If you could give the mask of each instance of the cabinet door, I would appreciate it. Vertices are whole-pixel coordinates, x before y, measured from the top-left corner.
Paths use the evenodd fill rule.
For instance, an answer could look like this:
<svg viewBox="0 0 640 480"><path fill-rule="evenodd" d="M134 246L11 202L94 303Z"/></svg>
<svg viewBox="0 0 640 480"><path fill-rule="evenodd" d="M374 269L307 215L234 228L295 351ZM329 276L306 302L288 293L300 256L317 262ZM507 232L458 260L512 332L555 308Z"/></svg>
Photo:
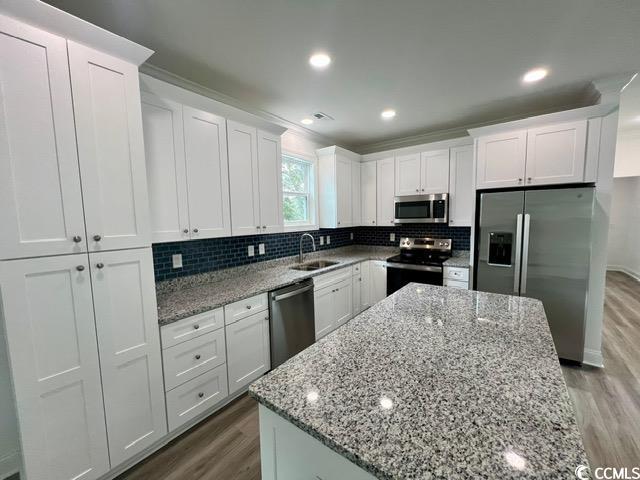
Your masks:
<svg viewBox="0 0 640 480"><path fill-rule="evenodd" d="M420 153L416 153L400 156L396 156L395 161L395 196L401 196L416 195L420 193L421 187L421 157Z"/></svg>
<svg viewBox="0 0 640 480"><path fill-rule="evenodd" d="M353 161L351 164L351 196L352 218L352 226L358 226L362 225L362 216L361 193L361 163Z"/></svg>
<svg viewBox="0 0 640 480"><path fill-rule="evenodd" d="M526 154L527 130L521 130L477 138L477 175L476 187L479 189L508 187L524 185Z"/></svg>
<svg viewBox="0 0 640 480"><path fill-rule="evenodd" d="M0 15L0 75L2 86L0 93L0 223L0 259L7 259L83 252L87 250L75 138L75 134L66 46L64 39Z"/></svg>
<svg viewBox="0 0 640 480"><path fill-rule="evenodd" d="M361 164L361 216L362 220L361 225L366 226L371 226L376 225L376 162L366 162Z"/></svg>
<svg viewBox="0 0 640 480"><path fill-rule="evenodd" d="M371 261L366 261L361 263L360 280L360 299L361 311L371 306L372 304L371 279Z"/></svg>
<svg viewBox="0 0 640 480"><path fill-rule="evenodd" d="M2 307L19 421L25 477L33 480L64 479L96 479L109 470L109 464L100 372L91 290L90 274L87 254L82 254L0 262L0 284L2 292Z"/></svg>
<svg viewBox="0 0 640 480"><path fill-rule="evenodd" d="M338 284L333 288L334 322L335 328L347 322L353 315L353 298L352 279L351 277L346 280Z"/></svg>
<svg viewBox="0 0 640 480"><path fill-rule="evenodd" d="M317 341L335 328L335 315L334 311L333 286L314 291L314 306L315 328L315 335Z"/></svg>
<svg viewBox="0 0 640 480"><path fill-rule="evenodd" d="M282 203L282 162L280 137L263 131L258 130L258 163L260 227L262 233L275 233L283 231Z"/></svg>
<svg viewBox="0 0 640 480"><path fill-rule="evenodd" d="M377 161L377 226L393 226L395 215L394 198L394 172L395 174L394 157Z"/></svg>
<svg viewBox="0 0 640 480"><path fill-rule="evenodd" d="M86 227L90 251L113 250L149 246L151 242L142 121L138 70L134 65L68 40L68 50L82 187Z"/></svg>
<svg viewBox="0 0 640 480"><path fill-rule="evenodd" d="M259 222L259 190L257 140L257 129L233 121L227 120L228 151L229 161L229 181L232 224L232 235L250 235L260 233L261 229Z"/></svg>
<svg viewBox="0 0 640 480"><path fill-rule="evenodd" d="M565 183L578 183L584 181L584 175L587 131L587 120L572 122L548 126L528 130L527 137L526 185L539 185Z"/></svg>
<svg viewBox="0 0 640 480"><path fill-rule="evenodd" d="M387 286L387 278L386 263L382 261L373 261L370 266L371 286L371 303L374 304L386 298Z"/></svg>
<svg viewBox="0 0 640 480"><path fill-rule="evenodd" d="M353 304L352 312L352 316L358 315L363 309L362 304L361 292L362 276L360 272L352 277L352 306Z"/></svg>
<svg viewBox="0 0 640 480"><path fill-rule="evenodd" d="M182 105L172 101L160 98L147 92L142 92L142 113L145 147L146 167L149 197L152 243L186 240L190 238L190 227L188 215L188 205L184 148L183 116Z"/></svg>
<svg viewBox="0 0 640 480"><path fill-rule="evenodd" d="M447 193L449 188L449 149L426 152L421 153L421 194L430 194Z"/></svg>
<svg viewBox="0 0 640 480"><path fill-rule="evenodd" d="M352 177L351 165L352 161L338 157L337 156L336 162L337 218L337 227L347 227L352 226L353 222L352 201L351 190L352 186L351 175Z"/></svg>
<svg viewBox="0 0 640 480"><path fill-rule="evenodd" d="M231 232L231 222L229 198L229 176L228 169L225 120L221 117L207 112L183 106L186 168L187 172L187 187L191 233L191 239L229 236Z"/></svg>
<svg viewBox="0 0 640 480"><path fill-rule="evenodd" d="M167 432L161 357L151 249L140 249L90 254L90 262L100 359L111 464L113 468L145 449L164 436Z"/></svg>
<svg viewBox="0 0 640 480"><path fill-rule="evenodd" d="M269 317L268 311L263 311L247 317L225 327L226 335L229 394L233 394L264 374L270 369Z"/></svg>
<svg viewBox="0 0 640 480"><path fill-rule="evenodd" d="M451 149L450 163L449 210L449 226L471 226L473 213L473 197L474 193L473 186L473 146L467 146L455 147Z"/></svg>

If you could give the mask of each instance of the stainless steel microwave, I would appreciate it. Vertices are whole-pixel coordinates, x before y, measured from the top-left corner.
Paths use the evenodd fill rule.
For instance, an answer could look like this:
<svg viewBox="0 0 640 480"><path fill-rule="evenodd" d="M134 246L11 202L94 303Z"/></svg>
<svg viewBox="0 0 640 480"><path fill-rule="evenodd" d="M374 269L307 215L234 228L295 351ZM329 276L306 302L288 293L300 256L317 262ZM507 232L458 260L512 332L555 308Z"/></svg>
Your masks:
<svg viewBox="0 0 640 480"><path fill-rule="evenodd" d="M407 223L448 223L448 194L444 193L442 194L432 194L395 197L395 216L394 223L398 224Z"/></svg>

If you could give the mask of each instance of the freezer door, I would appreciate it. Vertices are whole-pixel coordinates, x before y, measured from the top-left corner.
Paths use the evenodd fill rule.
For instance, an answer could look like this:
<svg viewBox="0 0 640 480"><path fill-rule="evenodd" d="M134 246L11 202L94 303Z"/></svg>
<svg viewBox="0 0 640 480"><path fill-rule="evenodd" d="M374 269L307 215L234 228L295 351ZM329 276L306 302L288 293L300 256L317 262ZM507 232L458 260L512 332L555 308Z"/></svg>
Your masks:
<svg viewBox="0 0 640 480"><path fill-rule="evenodd" d="M585 325L585 313L591 245L590 236L595 191L591 187L532 191L525 192L525 231L523 243L523 257L521 295L540 299L543 303L559 357L580 362L583 360Z"/></svg>
<svg viewBox="0 0 640 480"><path fill-rule="evenodd" d="M480 197L480 211L478 237L476 288L480 291L515 295L519 293L521 258L520 252L522 243L522 226L524 206L524 191L515 191L513 192L483 193Z"/></svg>

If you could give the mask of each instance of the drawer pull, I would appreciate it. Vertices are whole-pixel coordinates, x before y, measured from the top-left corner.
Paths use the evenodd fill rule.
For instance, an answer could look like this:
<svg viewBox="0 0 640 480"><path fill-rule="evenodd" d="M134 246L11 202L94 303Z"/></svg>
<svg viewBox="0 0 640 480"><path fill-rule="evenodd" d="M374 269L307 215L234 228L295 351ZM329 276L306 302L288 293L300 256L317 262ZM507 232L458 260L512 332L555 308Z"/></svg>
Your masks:
<svg viewBox="0 0 640 480"><path fill-rule="evenodd" d="M201 356L200 354L196 354L195 357L196 360L198 360L202 357Z"/></svg>
<svg viewBox="0 0 640 480"><path fill-rule="evenodd" d="M253 307L250 305L246 305L246 309L250 309Z"/></svg>
<svg viewBox="0 0 640 480"><path fill-rule="evenodd" d="M203 398L204 394L203 392L199 392L198 395L199 398Z"/></svg>
<svg viewBox="0 0 640 480"><path fill-rule="evenodd" d="M200 325L198 324L194 324L196 325L193 325L194 330L198 330L200 327Z"/></svg>

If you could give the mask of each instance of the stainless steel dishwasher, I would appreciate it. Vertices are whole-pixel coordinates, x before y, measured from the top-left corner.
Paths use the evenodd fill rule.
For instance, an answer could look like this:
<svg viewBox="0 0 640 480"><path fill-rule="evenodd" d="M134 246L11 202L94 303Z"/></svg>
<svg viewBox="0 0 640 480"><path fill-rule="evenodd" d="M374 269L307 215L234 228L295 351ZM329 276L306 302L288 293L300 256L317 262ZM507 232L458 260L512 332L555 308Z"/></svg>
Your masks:
<svg viewBox="0 0 640 480"><path fill-rule="evenodd" d="M313 281L309 279L291 286L270 292L269 300L270 316L271 360L271 366L273 369L315 342L315 330Z"/></svg>

